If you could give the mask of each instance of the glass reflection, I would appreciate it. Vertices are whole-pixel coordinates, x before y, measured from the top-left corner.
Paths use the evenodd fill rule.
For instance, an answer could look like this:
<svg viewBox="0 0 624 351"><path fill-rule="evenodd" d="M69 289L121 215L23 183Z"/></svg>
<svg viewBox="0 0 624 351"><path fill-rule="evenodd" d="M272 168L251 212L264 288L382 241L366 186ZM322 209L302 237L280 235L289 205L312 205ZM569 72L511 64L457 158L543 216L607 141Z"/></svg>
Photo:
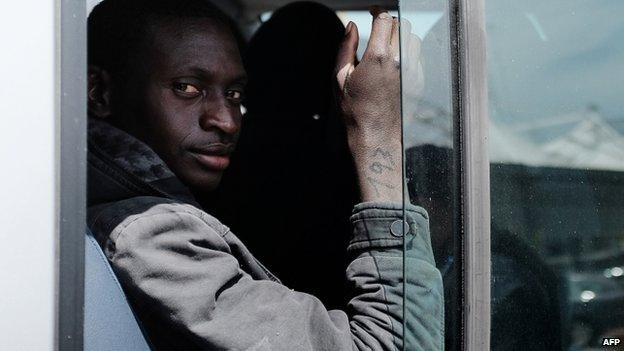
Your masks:
<svg viewBox="0 0 624 351"><path fill-rule="evenodd" d="M489 86L492 231L492 350L510 349L517 345L533 350L586 350L601 346L604 338L622 337L624 331L624 221L621 215L624 208L624 109L622 105L624 44L619 38L624 34L624 3L615 0L591 2L577 0L544 2L535 0L521 2L506 0L486 2L486 9Z"/></svg>
<svg viewBox="0 0 624 351"><path fill-rule="evenodd" d="M454 146L454 124L453 120L450 28L448 2L432 0L409 0L400 3L401 29L403 125L403 136L406 183L405 202L426 208L430 218L430 233L436 264L442 275L444 287L445 315L445 348L451 350L459 349L460 343L461 317L459 263L456 259L459 239L457 222L456 197ZM405 350L413 349L409 334L411 321L406 320ZM421 40L419 57L409 40L415 33ZM405 280L415 274L415 269L406 259ZM409 241L406 237L405 256L410 254ZM424 82L415 77L424 76ZM406 300L406 308L411 308Z"/></svg>

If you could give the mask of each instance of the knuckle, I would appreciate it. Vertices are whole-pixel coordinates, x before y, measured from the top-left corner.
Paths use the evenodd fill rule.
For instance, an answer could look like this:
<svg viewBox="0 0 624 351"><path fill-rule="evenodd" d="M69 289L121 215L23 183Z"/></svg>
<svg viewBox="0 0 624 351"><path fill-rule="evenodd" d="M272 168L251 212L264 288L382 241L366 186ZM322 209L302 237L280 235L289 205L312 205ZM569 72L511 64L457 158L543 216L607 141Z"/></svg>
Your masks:
<svg viewBox="0 0 624 351"><path fill-rule="evenodd" d="M391 57L389 53L387 51L381 50L376 50L372 52L371 53L370 58L375 62L380 63L378 64L383 64L389 61L390 61Z"/></svg>
<svg viewBox="0 0 624 351"><path fill-rule="evenodd" d="M383 13L382 13L376 17L376 20L380 21L382 23L388 23L392 24L394 20L395 19L386 12L385 12Z"/></svg>
<svg viewBox="0 0 624 351"><path fill-rule="evenodd" d="M382 18L378 19L380 25L390 27L392 27L393 23L393 20L390 18Z"/></svg>

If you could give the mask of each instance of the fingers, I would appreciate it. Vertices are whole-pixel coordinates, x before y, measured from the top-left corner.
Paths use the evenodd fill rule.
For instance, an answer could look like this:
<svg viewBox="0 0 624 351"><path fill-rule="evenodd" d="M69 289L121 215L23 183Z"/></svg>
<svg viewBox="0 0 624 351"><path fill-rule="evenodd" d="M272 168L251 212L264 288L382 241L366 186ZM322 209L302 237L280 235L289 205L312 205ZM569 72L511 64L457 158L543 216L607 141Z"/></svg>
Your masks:
<svg viewBox="0 0 624 351"><path fill-rule="evenodd" d="M412 27L411 23L408 19L404 18L402 18L400 22L401 30L402 30L402 34L409 35L413 34L412 33Z"/></svg>
<svg viewBox="0 0 624 351"><path fill-rule="evenodd" d="M393 17L392 30L392 35L390 45L392 56L395 62L400 63L400 37L401 37L399 20L395 17Z"/></svg>
<svg viewBox="0 0 624 351"><path fill-rule="evenodd" d="M418 57L420 56L421 48L421 39L415 34L410 34L409 37L409 44L410 54L414 56L414 57Z"/></svg>
<svg viewBox="0 0 624 351"><path fill-rule="evenodd" d="M356 62L356 58L359 39L359 35L357 27L354 22L349 22L346 28L345 38L340 46L336 62L336 76L340 90L343 91L346 79L354 69Z"/></svg>
<svg viewBox="0 0 624 351"><path fill-rule="evenodd" d="M406 63L406 70L411 70L415 69L420 66L420 62L421 40L417 35L412 33L412 25L410 21L403 17L400 21L400 31L402 39L401 42L402 57Z"/></svg>
<svg viewBox="0 0 624 351"><path fill-rule="evenodd" d="M425 81L421 56L421 39L416 35L404 31L401 33L407 36L406 40L404 40L402 49L406 51L403 54L405 66L402 70L402 73L406 80L410 82L406 89L408 94L416 96L420 96L424 88Z"/></svg>
<svg viewBox="0 0 624 351"><path fill-rule="evenodd" d="M407 61L415 65L420 63L421 43L420 39L417 35L413 34L409 34L407 39L406 48L406 52L403 56ZM412 66L407 68L413 68Z"/></svg>
<svg viewBox="0 0 624 351"><path fill-rule="evenodd" d="M393 27L393 20L392 16L380 8L375 6L370 11L373 16L373 21L371 33L366 51L363 56L381 57L390 55L388 51L392 37Z"/></svg>

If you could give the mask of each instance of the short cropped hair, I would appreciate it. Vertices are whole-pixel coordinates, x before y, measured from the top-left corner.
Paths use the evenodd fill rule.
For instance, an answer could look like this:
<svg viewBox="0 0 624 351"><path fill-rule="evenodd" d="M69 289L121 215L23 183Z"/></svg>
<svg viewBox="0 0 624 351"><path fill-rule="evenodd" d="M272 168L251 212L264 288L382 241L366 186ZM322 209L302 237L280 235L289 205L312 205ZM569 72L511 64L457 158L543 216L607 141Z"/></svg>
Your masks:
<svg viewBox="0 0 624 351"><path fill-rule="evenodd" d="M188 19L206 18L212 20L216 24L230 30L240 49L242 38L233 20L216 6L207 0L104 0L93 9L88 18L88 63L99 67L108 71L115 76L128 74L133 64L146 61L141 56L140 50L150 32L150 28L156 21L164 19Z"/></svg>

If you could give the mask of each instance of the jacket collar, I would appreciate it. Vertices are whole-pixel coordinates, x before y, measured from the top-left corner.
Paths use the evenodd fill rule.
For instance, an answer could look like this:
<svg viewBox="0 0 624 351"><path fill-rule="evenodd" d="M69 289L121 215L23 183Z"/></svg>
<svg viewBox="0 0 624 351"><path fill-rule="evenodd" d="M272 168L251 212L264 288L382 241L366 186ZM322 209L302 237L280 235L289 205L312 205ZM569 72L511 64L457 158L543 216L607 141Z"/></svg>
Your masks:
<svg viewBox="0 0 624 351"><path fill-rule="evenodd" d="M147 145L136 138L106 122L89 117L88 130L88 200L89 206L101 203L116 201L137 196L156 196L174 199L199 206L190 191L175 175L155 152Z"/></svg>

